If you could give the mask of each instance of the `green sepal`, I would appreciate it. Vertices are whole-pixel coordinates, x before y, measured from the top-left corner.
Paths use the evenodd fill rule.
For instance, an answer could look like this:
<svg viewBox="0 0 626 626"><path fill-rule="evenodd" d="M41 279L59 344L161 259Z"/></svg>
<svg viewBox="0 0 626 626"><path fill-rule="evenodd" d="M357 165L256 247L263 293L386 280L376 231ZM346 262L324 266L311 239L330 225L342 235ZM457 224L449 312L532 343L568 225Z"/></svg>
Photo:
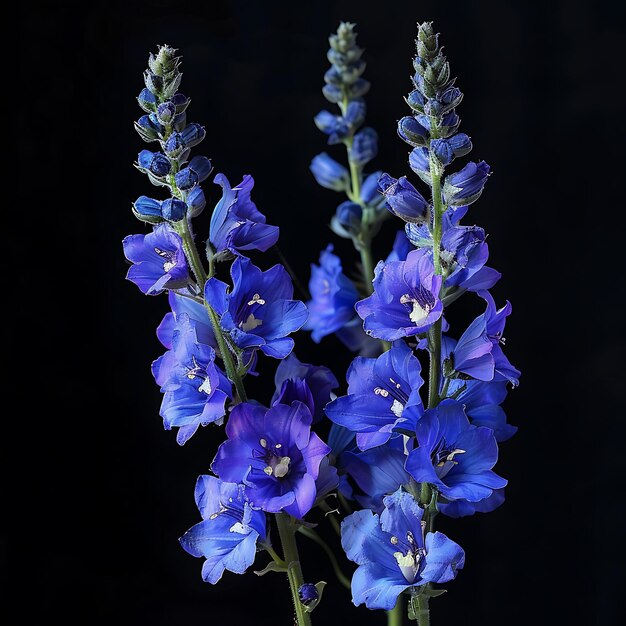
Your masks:
<svg viewBox="0 0 626 626"><path fill-rule="evenodd" d="M141 215L136 211L134 207L132 207L132 211L135 217L142 222L147 223L154 225L160 224L166 221L162 217L158 216Z"/></svg>
<svg viewBox="0 0 626 626"><path fill-rule="evenodd" d="M271 572L287 573L287 568L278 564L274 561L270 561L265 568L261 570L253 572L258 576L263 576Z"/></svg>

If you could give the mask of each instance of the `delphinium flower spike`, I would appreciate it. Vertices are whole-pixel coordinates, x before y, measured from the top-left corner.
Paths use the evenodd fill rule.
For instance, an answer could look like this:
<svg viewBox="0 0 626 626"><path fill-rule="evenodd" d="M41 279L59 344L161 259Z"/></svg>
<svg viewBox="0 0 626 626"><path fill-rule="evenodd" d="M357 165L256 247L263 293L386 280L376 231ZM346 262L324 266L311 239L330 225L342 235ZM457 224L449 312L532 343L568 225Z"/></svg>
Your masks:
<svg viewBox="0 0 626 626"><path fill-rule="evenodd" d="M330 245L320 254L319 266L313 265L309 288L312 298L308 304L310 316L305 328L312 331L312 339L318 343L324 336L333 333L352 351L371 355L379 350L379 346L363 335L360 322L354 311L354 305L360 297L371 293L373 277L372 240L379 230L382 222L387 216L382 196L378 193L377 184L380 172L365 174L364 168L377 154L377 133L372 127L363 127L366 114L365 96L371 84L362 77L366 64L362 57L364 51L356 43L355 23L341 22L336 33L330 36L328 58L332 67L325 73L323 93L327 100L338 107L338 112L323 110L314 117L317 127L327 136L329 145L343 144L346 150L347 168L325 152L317 155L312 161L310 168L318 183L325 188L345 194L347 199L339 204L331 221L331 228L339 237L351 239L361 258L361 277L357 285L344 274L341 261Z"/></svg>
<svg viewBox="0 0 626 626"><path fill-rule="evenodd" d="M355 304L367 335L394 342L390 350L377 359L356 357L348 373L348 393L327 405L326 413L334 423L330 440L335 449L342 493L367 508L347 516L342 523L342 543L348 557L359 565L352 580L353 601L369 608L390 610L390 623L398 623L402 594L409 595L409 617L423 626L430 623L429 598L443 593L432 585L449 581L464 564L464 550L432 527L438 511L454 518L493 510L503 502L506 480L493 471L498 455L498 443L512 436L516 429L508 424L501 406L509 384L518 385L519 373L502 352L504 321L511 311L510 303L498 310L489 291L501 275L486 265L488 249L483 228L459 224L471 204L481 197L490 169L484 161L469 163L453 174L445 171L456 159L469 153L473 145L468 135L458 132L460 121L455 109L462 99L431 23L419 24L412 91L406 99L413 112L398 123L398 135L412 147L408 165L429 186L429 194L423 194L404 176L397 178L385 173L379 177L379 187L390 213L405 221L405 235L398 235L392 254L376 266L372 294ZM445 309L466 292L474 292L487 302L487 310L454 340L445 319ZM420 353L429 355L427 403L421 400Z"/></svg>
<svg viewBox="0 0 626 626"><path fill-rule="evenodd" d="M221 190L221 197L211 215L207 240L200 246L207 256L200 255L192 222L207 205L201 185L212 173L210 159L189 153L206 137L204 128L185 119L189 100L180 93L180 60L173 48L161 45L156 55L151 55L138 101L145 114L134 125L143 140L158 147L140 152L135 166L156 186L168 192L166 199L142 196L133 203L134 216L151 227L151 232L129 236L123 241L125 255L132 264L127 277L147 295L167 293L171 311L166 314L156 333L167 351L152 364L152 372L164 395L160 412L166 429L177 428L177 442L182 445L203 425L226 423L226 440L218 449L211 467L214 475L199 476L195 496L202 520L181 537L181 545L189 554L204 558L202 578L215 585L226 570L240 574L253 564L258 551L265 550L274 561L268 570L285 572L289 579L298 626L309 626L311 612L320 601L323 582L315 584L304 581L294 533L307 525L302 519L337 486L337 473L329 458L330 449L311 428L320 419L338 381L327 368L299 362L293 353L293 335L309 316L305 304L293 298L293 285L287 272L280 264L263 271L246 256L252 251L266 251L278 241L278 227L269 225L250 197L255 180L247 174L239 185L232 186L224 174L217 174L213 181ZM260 364L259 354L283 361L276 373L276 388L267 408L248 399L243 378ZM279 531L283 558L273 549L271 539L272 518ZM216 275L221 268L230 264L230 277Z"/></svg>

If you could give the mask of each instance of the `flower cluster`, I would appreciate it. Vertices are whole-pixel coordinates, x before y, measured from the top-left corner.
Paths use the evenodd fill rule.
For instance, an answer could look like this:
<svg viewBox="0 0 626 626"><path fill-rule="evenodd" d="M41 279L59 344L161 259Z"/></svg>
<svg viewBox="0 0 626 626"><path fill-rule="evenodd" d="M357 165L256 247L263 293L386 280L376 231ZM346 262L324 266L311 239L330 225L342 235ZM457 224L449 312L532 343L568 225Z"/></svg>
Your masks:
<svg viewBox="0 0 626 626"><path fill-rule="evenodd" d="M190 151L206 137L204 128L185 119L189 100L178 91L180 84L179 60L174 49L163 45L150 59L138 101L145 114L136 123L137 132L146 142L159 144L157 149L140 151L136 165L154 185L167 190L170 196L163 200L142 196L133 203L134 216L151 227L149 233L128 236L123 243L125 257L132 263L127 277L148 295L167 293L170 308L156 332L167 351L152 364L152 373L163 394L161 414L166 429L177 428L177 442L182 445L204 425L226 423L226 441L220 446L211 467L214 474L199 477L195 497L203 520L180 538L183 548L193 555L206 558L201 572L205 581L216 584L225 570L241 574L252 564L259 548L271 549L267 513L279 513L301 519L318 500L337 486L337 472L328 462L329 447L311 430L312 422L319 421L338 381L327 368L300 363L293 354L294 342L290 335L302 328L309 314L304 303L294 299L292 280L283 266L277 265L263 271L246 256L252 251L266 251L276 243L280 231L269 223L250 198L254 180L247 175L234 187L221 172L212 179L221 189L221 196L211 214L208 237L201 247L206 250L207 269L196 244L191 221L200 215L207 203L201 184L212 174L211 162L204 156L191 156ZM255 368L260 354L282 360L276 374L276 390L269 408L247 400L243 378ZM216 276L221 265L231 261L229 282Z"/></svg>
<svg viewBox="0 0 626 626"><path fill-rule="evenodd" d="M195 498L202 519L179 539L188 553L203 558L202 578L213 585L227 571L242 574L263 550L273 559L259 575L275 570L288 574L298 626L308 626L326 583L304 580L295 539L297 531L323 547L340 581L351 587L353 602L373 609L402 610L401 596L407 596L409 616L421 625L429 623L428 599L443 593L432 586L452 580L465 563L464 549L433 527L437 513L455 518L493 510L503 503L506 480L495 471L499 444L516 433L502 408L509 386L518 386L520 373L504 355L504 330L511 304L498 308L490 291L501 274L486 265L489 253L483 228L461 224L471 204L481 196L490 171L485 161L471 162L451 173L446 169L473 149L471 139L460 131L456 109L462 98L431 22L418 26L412 91L406 99L412 113L398 122L398 136L412 147L408 165L429 188L424 195L405 177L379 172L366 175L363 168L377 155L377 134L364 125L364 95L369 89L353 23L342 23L330 39L324 95L340 112L321 111L314 120L331 145L343 143L347 152L348 169L323 152L312 160L311 169L320 186L347 194L330 221L335 234L351 239L360 256L361 281L348 278L330 244L312 268L308 306L294 298L292 279L282 264L261 270L247 255L266 251L277 243L279 228L268 224L250 197L254 182L248 174L234 187L221 172L212 178L221 191L199 252L192 222L208 204L201 185L213 172L208 158L190 153L205 137L205 129L185 119L189 100L179 92L181 77L176 51L164 45L150 59L138 101L145 113L135 124L141 138L159 148L140 152L135 166L169 194L165 200L142 196L133 203L133 212L150 230L124 239L124 253L131 264L127 277L146 295L168 294L169 309L156 332L166 351L151 367L163 395L161 414L166 429L176 428L180 446L207 424L225 425L225 439L215 452L209 474L198 477ZM309 329L314 343L333 333L357 355L348 369L346 393L334 395L339 383L329 368L300 362L294 354L294 333ZM349 583L334 554L306 517L317 506L336 524L346 558L357 566ZM475 293L487 306L466 328L452 328L445 311L465 293ZM374 267L371 243L385 218L394 216L404 222L387 257ZM248 399L245 386L246 376L260 374L265 356L279 361L267 399ZM327 445L314 430L326 417L331 421ZM271 544L274 525L282 541L282 557ZM326 500L336 496L339 509Z"/></svg>
<svg viewBox="0 0 626 626"><path fill-rule="evenodd" d="M442 534L431 530L437 512L456 517L493 510L503 502L506 480L493 471L498 457L498 443L512 436L516 429L508 424L501 406L509 384L518 385L519 372L510 364L502 349L505 319L512 310L509 303L499 310L488 290L501 275L485 265L489 256L484 229L459 223L483 190L490 168L484 161L467 164L457 172L445 174L446 167L473 148L468 136L458 131L460 120L455 109L462 99L431 23L419 25L412 91L406 99L413 113L398 122L398 135L412 147L408 165L431 188L428 199L404 176L396 178L384 172L379 178L379 188L389 212L405 222L405 234L399 233L392 254L376 266L372 294L355 304L366 334L391 343L390 349L376 358L357 357L347 371L348 392L327 405L325 412L341 433L330 431L343 495L366 507L342 521L342 544L348 557L359 566L352 580L353 600L372 609L392 609L402 591L410 593L410 615L422 616L433 592L432 583L448 582L464 564L464 550ZM486 310L454 339L444 318L444 309L465 292L476 292L487 304ZM428 403L420 398L423 384L419 356L426 351L430 356Z"/></svg>
<svg viewBox="0 0 626 626"><path fill-rule="evenodd" d="M355 24L342 22L336 33L330 36L328 56L331 66L324 76L325 86L322 91L326 99L340 109L338 114L323 110L316 115L315 124L328 137L328 145L344 144L347 152L348 169L324 152L313 158L310 168L317 182L325 188L344 193L349 198L339 204L330 222L331 228L341 238L351 239L356 249L366 257L363 261L364 284L359 287L343 273L341 261L333 252L333 247L329 246L321 253L319 266L313 265L309 287L312 297L308 304L310 316L305 329L312 330L312 339L319 343L323 337L333 333L353 352L366 354L377 348L361 331L361 323L353 307L361 296L371 292L371 259L367 258L372 240L386 216L384 201L377 188L380 171L366 174L363 169L377 154L378 135L372 127L363 127L366 114L366 106L363 96L369 91L370 83L362 77L366 64L362 57L364 51L356 43Z"/></svg>

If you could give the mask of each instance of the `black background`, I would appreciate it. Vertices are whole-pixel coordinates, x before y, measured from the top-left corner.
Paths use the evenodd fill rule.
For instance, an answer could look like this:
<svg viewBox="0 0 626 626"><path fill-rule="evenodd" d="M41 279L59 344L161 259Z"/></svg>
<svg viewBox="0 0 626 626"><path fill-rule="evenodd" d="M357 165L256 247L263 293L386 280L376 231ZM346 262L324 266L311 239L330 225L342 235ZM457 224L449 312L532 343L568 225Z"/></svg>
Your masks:
<svg viewBox="0 0 626 626"><path fill-rule="evenodd" d="M615 624L623 598L619 546L623 543L624 415L620 391L623 384L623 180L618 60L623 52L623 11L618 2L356 2L203 2L156 0L150 3L111 2L24 4L17 24L19 43L4 59L19 66L19 89L5 85L5 128L16 131L20 194L3 209L12 231L5 235L5 392L15 405L4 413L7 456L6 487L15 497L4 536L11 584L28 594L7 624L44 624L53 619L86 624L291 624L287 585L281 576L226 575L216 588L201 582L200 563L181 550L176 538L199 519L192 497L196 475L206 472L222 431L204 428L182 449L160 424L159 396L148 367L161 350L153 331L167 308L164 298L145 298L125 277L121 238L144 229L130 214L130 201L152 189L131 164L143 145L131 127L148 52L163 42L179 48L184 56L183 92L193 98L188 117L208 128L202 150L235 184L245 172L254 174L256 204L281 231L281 248L301 277L331 240L346 260L354 258L350 247L333 236L326 225L340 197L317 186L307 168L312 156L327 148L311 117L327 104L321 94L328 35L342 19L356 22L368 65L368 123L379 131L380 153L372 164L397 176L408 173L407 147L395 134L395 121L405 114L416 21L434 19L465 98L459 110L463 130L474 138L473 159L487 159L495 172L469 218L490 231L491 262L504 276L493 290L498 303L510 298L515 308L507 328L507 353L524 375L504 407L520 434L502 446L498 471L510 480L506 504L494 513L437 523L467 550L467 565L444 597L432 601L433 624ZM352 607L344 590L333 584L314 616L316 623L385 624L384 615ZM350 358L332 337L317 347L302 333L296 350L301 359L330 364L341 381ZM304 545L303 560L308 579L335 581L316 549ZM270 400L274 362L265 358L254 392L262 402ZM452 320L462 324L481 308L469 297L459 304ZM380 237L379 258L384 255L395 230L390 221ZM265 268L278 260L269 253L254 258ZM209 206L218 199L217 187L206 183ZM197 231L206 237L208 214L197 220ZM4 189L13 188L14 173L4 170Z"/></svg>

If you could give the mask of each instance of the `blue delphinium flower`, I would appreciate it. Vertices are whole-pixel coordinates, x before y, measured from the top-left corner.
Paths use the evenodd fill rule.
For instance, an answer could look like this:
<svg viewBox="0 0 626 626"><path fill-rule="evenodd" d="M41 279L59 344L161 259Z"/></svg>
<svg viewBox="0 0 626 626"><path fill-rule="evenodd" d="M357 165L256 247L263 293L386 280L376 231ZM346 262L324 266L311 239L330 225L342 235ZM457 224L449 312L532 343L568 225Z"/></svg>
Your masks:
<svg viewBox="0 0 626 626"><path fill-rule="evenodd" d="M205 288L205 299L220 317L220 325L230 336L237 346L247 352L259 349L268 356L281 359L287 356L293 348L294 342L288 335L300 329L307 319L308 313L305 304L293 299L293 286L289 275L282 266L276 265L263 272L248 259L240 256L233 263L231 269L233 288L230 292L227 284L215 278L208 279Z"/></svg>
<svg viewBox="0 0 626 626"><path fill-rule="evenodd" d="M353 603L358 606L363 603L370 609L393 609L400 594L407 589L424 585L429 582L442 583L455 578L457 571L464 566L464 551L460 546L439 532L426 532L422 524L423 510L409 493L399 490L384 499L385 510L379 515L367 510L359 511L345 518L342 524L342 545L349 559L359 565L352 578Z"/></svg>
<svg viewBox="0 0 626 626"><path fill-rule="evenodd" d="M312 415L305 404L295 401L290 406L278 404L268 409L258 405L243 403L236 406L232 411L226 426L227 441L221 445L212 464L212 469L222 480L241 482L246 486L246 493L253 504L268 512L286 512L300 519L312 508L316 498L316 483L323 458L330 452L330 448L311 430Z"/></svg>
<svg viewBox="0 0 626 626"><path fill-rule="evenodd" d="M205 582L215 584L220 580L225 570L241 575L254 563L258 541L266 541L266 515L262 511L252 508L246 497L244 487L233 483L224 482L212 476L203 475L198 478L195 490L195 500L204 521L195 525L180 538L181 545L191 555L205 558L202 568L202 576Z"/></svg>
<svg viewBox="0 0 626 626"><path fill-rule="evenodd" d="M484 426L492 429L498 442L507 440L516 433L517 428L507 422L506 414L501 406L507 395L508 380L503 380L486 382L472 379L447 378L447 396L452 397L465 406L465 412L473 425ZM458 342L443 334L442 349L442 357L444 364Z"/></svg>
<svg viewBox="0 0 626 626"><path fill-rule="evenodd" d="M186 313L182 313L177 318L171 341L171 349L153 363L152 369L154 377L164 394L160 413L164 420L164 426L169 431L173 426L178 428L177 441L181 446L194 434L200 425L204 426L210 423L220 423L225 414L225 402L232 394L230 382L225 376L215 362L215 350L210 346L199 342L195 325Z"/></svg>
<svg viewBox="0 0 626 626"><path fill-rule="evenodd" d="M313 423L320 421L324 415L324 408L331 399L332 390L339 386L337 379L328 367L310 365L299 361L293 352L280 362L276 371L274 381L276 389L271 401L272 405L277 403L288 404L295 400L299 400L306 404L310 410L313 417Z"/></svg>
<svg viewBox="0 0 626 626"><path fill-rule="evenodd" d="M148 295L157 295L167 289L185 288L189 281L189 274L181 238L167 225L163 224L157 227L153 232L146 235L130 235L123 240L124 253L127 259L133 263L127 274L127 279L136 284L142 292Z"/></svg>
<svg viewBox="0 0 626 626"><path fill-rule="evenodd" d="M309 317L303 329L312 331L311 338L318 344L322 338L339 330L356 317L354 306L359 298L359 294L354 284L342 271L341 260L333 252L333 246L329 245L320 255L320 265L311 264L311 278L309 282L309 290L311 294L311 300L307 302Z"/></svg>
<svg viewBox="0 0 626 626"><path fill-rule="evenodd" d="M465 214L468 207L450 208L442 216L442 236L440 246L440 260L445 278L443 285L446 295L452 293L458 288L469 291L477 291L490 288L500 279L500 273L485 265L489 255L485 231L477 226L463 226L458 224ZM408 238L416 247L427 249L430 259L433 255L432 251L433 243L432 234L427 224L407 223L406 228L406 234Z"/></svg>
<svg viewBox="0 0 626 626"><path fill-rule="evenodd" d="M211 217L209 240L213 248L213 254L218 255L229 252L235 255L240 255L247 251L254 250L266 251L277 242L279 235L279 227L266 224L266 217L259 212L255 204L251 199L251 192L254 185L254 179L247 174L238 186L231 188L228 179L222 173L215 176L214 182L222 186L222 197L215 208Z"/></svg>
<svg viewBox="0 0 626 626"><path fill-rule="evenodd" d="M168 299L171 311L165 314L157 329L157 337L162 344L167 350L171 350L174 331L176 330L176 322L182 314L187 314L190 323L194 326L198 342L216 348L216 341L206 307L202 304L183 291L178 292L170 291L168 294Z"/></svg>
<svg viewBox="0 0 626 626"><path fill-rule="evenodd" d="M389 341L424 333L442 316L443 306L438 296L442 280L441 276L435 274L432 262L429 258L426 250L416 250L409 253L405 261L385 263L381 261L376 268L374 282L374 294L356 304L357 313L364 321L364 330L372 336Z"/></svg>
<svg viewBox="0 0 626 626"><path fill-rule="evenodd" d="M493 490L503 488L508 482L491 470L497 461L498 448L492 429L471 425L465 413L463 405L456 400L446 399L437 406L428 410L417 419L415 429L418 446L410 452L406 464L406 468L416 481L432 484L448 500L461 499L476 502L492 495Z"/></svg>
<svg viewBox="0 0 626 626"><path fill-rule="evenodd" d="M353 450L348 450L342 453L340 462L341 466L341 471L353 481L355 487L349 497L356 500L362 507L367 508L379 513L384 509L383 499L400 488L411 483L411 477L405 469L407 454L405 450L405 440L401 437L391 439L386 445L376 447L365 451Z"/></svg>
<svg viewBox="0 0 626 626"><path fill-rule="evenodd" d="M512 310L510 302L500 309L496 309L495 303L490 293L485 290L478 293L487 303L486 311L475 319L467 328L450 354L449 362L444 362L444 370L451 370L481 381L495 381L508 380L516 387L519 383L520 372L511 365L500 346L503 341L503 334L506 318Z"/></svg>
<svg viewBox="0 0 626 626"><path fill-rule="evenodd" d="M423 409L419 390L423 383L419 361L410 348L402 341L396 341L391 349L376 358L355 357L347 373L348 387L347 395L337 398L326 407L326 413L333 422L357 433L356 440L358 447L363 450L384 444L390 439L395 428L403 423L403 412L412 406L417 413Z"/></svg>

